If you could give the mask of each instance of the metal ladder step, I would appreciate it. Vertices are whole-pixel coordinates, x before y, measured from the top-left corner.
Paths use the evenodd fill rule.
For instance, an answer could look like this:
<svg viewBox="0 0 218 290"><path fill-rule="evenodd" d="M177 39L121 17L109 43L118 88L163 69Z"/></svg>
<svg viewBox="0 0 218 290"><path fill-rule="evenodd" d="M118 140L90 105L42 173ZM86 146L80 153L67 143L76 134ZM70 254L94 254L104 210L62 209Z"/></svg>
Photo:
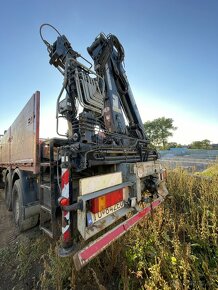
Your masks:
<svg viewBox="0 0 218 290"><path fill-rule="evenodd" d="M51 216L52 213L51 208L45 205L40 205L40 209L41 209L50 214Z"/></svg>
<svg viewBox="0 0 218 290"><path fill-rule="evenodd" d="M50 166L50 162L41 162L40 165L42 167L46 167Z"/></svg>
<svg viewBox="0 0 218 290"><path fill-rule="evenodd" d="M53 238L53 234L52 231L51 231L47 228L43 226L40 226L40 229L44 231L50 238Z"/></svg>
<svg viewBox="0 0 218 290"><path fill-rule="evenodd" d="M54 238L58 236L57 231L58 233L57 226L57 220L55 215L56 211L56 194L57 196L56 189L56 173L55 166L57 166L57 162L54 159L54 143L52 140L41 144L40 157L40 215L40 229L48 235L49 237ZM46 145L46 151L44 149Z"/></svg>
<svg viewBox="0 0 218 290"><path fill-rule="evenodd" d="M42 184L41 183L40 188L49 190L50 192L51 190L51 186L50 185Z"/></svg>
<svg viewBox="0 0 218 290"><path fill-rule="evenodd" d="M55 165L57 163L55 162L56 163L52 162L41 162L40 165L42 167L51 167Z"/></svg>

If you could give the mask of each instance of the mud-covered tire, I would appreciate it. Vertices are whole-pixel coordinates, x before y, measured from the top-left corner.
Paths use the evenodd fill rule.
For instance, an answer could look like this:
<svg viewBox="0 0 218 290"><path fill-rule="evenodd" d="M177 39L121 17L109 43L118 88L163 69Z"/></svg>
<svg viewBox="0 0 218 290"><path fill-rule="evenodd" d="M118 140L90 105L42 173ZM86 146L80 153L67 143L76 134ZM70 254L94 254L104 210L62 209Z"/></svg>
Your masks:
<svg viewBox="0 0 218 290"><path fill-rule="evenodd" d="M3 175L3 170L0 169L0 189L4 189Z"/></svg>
<svg viewBox="0 0 218 290"><path fill-rule="evenodd" d="M5 187L4 194L6 207L8 211L11 211L12 209L12 196L10 182L10 176L8 173L5 179Z"/></svg>
<svg viewBox="0 0 218 290"><path fill-rule="evenodd" d="M17 180L16 180L13 186L12 195L12 206L13 216L15 224L20 232L22 232L35 226L38 222L38 215L30 217L25 219L24 216L23 204L22 191L21 183L19 179Z"/></svg>

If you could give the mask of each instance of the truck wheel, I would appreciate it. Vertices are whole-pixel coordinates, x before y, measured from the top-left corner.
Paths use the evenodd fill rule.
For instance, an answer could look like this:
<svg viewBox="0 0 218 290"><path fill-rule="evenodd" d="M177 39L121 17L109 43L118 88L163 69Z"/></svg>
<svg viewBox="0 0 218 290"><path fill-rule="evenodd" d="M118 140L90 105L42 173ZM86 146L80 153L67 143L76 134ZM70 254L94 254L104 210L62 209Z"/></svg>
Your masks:
<svg viewBox="0 0 218 290"><path fill-rule="evenodd" d="M12 209L12 196L10 188L10 175L8 174L5 179L5 202L7 210L11 211Z"/></svg>
<svg viewBox="0 0 218 290"><path fill-rule="evenodd" d="M38 222L38 215L30 217L26 219L24 218L23 201L22 196L22 192L21 183L19 179L15 181L12 192L12 205L13 215L15 223L18 228L19 231L22 232L35 226Z"/></svg>
<svg viewBox="0 0 218 290"><path fill-rule="evenodd" d="M0 189L4 189L3 175L3 170L0 169Z"/></svg>

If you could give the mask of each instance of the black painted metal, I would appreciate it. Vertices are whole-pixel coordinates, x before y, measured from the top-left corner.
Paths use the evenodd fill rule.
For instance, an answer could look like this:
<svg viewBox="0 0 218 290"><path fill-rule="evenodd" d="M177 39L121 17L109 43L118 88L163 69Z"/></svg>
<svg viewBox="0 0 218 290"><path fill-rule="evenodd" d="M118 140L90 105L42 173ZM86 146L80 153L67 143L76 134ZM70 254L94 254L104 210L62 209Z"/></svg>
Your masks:
<svg viewBox="0 0 218 290"><path fill-rule="evenodd" d="M40 146L40 191L40 228L48 235L53 238L58 238L60 235L60 227L58 224L59 221L58 216L58 205L57 200L60 195L58 183L57 169L58 171L57 165L59 168L58 161L58 155L56 161L54 155L57 154L57 148L64 144L66 142L61 139L55 139L55 138L43 142Z"/></svg>
<svg viewBox="0 0 218 290"><path fill-rule="evenodd" d="M57 101L57 133L58 131L58 121L61 116L67 119L69 128L68 132L69 146L62 148L72 161L72 165L78 173L91 166L112 164L114 159L114 164L122 162L132 162L154 160L158 158L157 151L153 151L148 148L148 140L145 133L143 124L140 116L123 66L124 54L124 50L116 36L110 34L106 37L102 32L88 49L88 51L94 61L94 70L92 70L77 60L82 56L74 50L70 43L64 35L59 35L57 39L52 45L43 40L47 46L50 58L50 64L52 64L62 72L64 76L64 82L63 87ZM79 102L83 107L83 111L79 114L76 104ZM96 150L100 152L101 158L97 158L93 155ZM115 150L119 150L119 154L108 153L107 150ZM66 92L66 97L61 100L64 89ZM126 148L130 148L134 153L130 154Z"/></svg>

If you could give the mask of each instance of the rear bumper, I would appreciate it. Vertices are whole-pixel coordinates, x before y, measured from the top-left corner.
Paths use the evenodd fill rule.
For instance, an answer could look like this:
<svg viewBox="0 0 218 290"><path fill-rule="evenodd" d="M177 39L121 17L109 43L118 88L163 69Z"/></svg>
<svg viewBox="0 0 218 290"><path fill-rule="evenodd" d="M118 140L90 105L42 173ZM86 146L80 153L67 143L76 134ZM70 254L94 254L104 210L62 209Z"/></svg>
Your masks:
<svg viewBox="0 0 218 290"><path fill-rule="evenodd" d="M105 249L113 242L119 238L125 233L129 230L140 221L140 220L151 212L151 210L159 206L164 199L160 197L155 200L149 205L139 212L134 215L130 218L102 236L93 242L83 249L77 252L73 257L76 270L79 270L84 266L91 260L94 258L101 252Z"/></svg>

